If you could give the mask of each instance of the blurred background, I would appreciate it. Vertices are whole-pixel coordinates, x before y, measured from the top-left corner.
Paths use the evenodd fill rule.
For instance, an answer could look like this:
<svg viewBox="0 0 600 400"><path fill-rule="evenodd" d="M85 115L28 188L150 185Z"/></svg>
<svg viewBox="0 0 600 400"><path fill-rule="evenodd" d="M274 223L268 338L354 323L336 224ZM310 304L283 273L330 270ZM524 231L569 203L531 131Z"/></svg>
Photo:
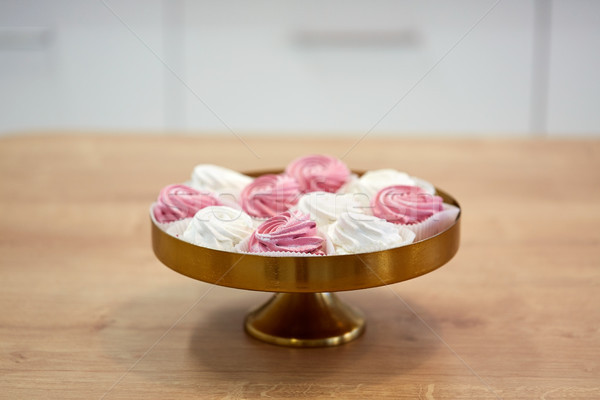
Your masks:
<svg viewBox="0 0 600 400"><path fill-rule="evenodd" d="M545 0L375 1L357 0L347 1L285 0L281 1L97 0L0 0L0 135L45 131L161 133L186 132L230 135L230 130L247 135L323 134L338 135L453 136L571 137L600 136L600 0Z"/></svg>

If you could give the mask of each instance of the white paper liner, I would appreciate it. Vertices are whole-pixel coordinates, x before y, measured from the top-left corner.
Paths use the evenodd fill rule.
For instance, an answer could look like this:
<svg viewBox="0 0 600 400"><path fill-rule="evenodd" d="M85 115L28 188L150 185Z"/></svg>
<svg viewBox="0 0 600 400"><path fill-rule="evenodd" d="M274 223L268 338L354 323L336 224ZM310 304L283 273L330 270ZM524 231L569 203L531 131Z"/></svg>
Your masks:
<svg viewBox="0 0 600 400"><path fill-rule="evenodd" d="M455 222L460 210L458 207L444 203L443 206L443 211L437 213L425 220L419 223L407 225L400 225L414 232L416 236L415 242L423 240L438 234L446 230Z"/></svg>
<svg viewBox="0 0 600 400"><path fill-rule="evenodd" d="M248 245L252 234L246 238L241 241L234 249L236 252L254 255L277 257L322 257L323 255L314 254L297 252L281 251L257 252L248 252ZM317 234L324 239L324 247L325 255L335 255L335 248L329 237L320 230L318 230Z"/></svg>
<svg viewBox="0 0 600 400"><path fill-rule="evenodd" d="M220 246L222 247L215 246L211 246L206 244L202 245L192 242L186 241L183 237L179 237L180 240L183 240L193 245L204 248L222 251L238 253L240 252L235 249L238 246L230 247L226 247Z"/></svg>
<svg viewBox="0 0 600 400"><path fill-rule="evenodd" d="M166 233L170 235L178 238L182 240L184 240L182 236L185 231L189 225L193 218L187 218L180 220L169 223L169 225L165 231Z"/></svg>

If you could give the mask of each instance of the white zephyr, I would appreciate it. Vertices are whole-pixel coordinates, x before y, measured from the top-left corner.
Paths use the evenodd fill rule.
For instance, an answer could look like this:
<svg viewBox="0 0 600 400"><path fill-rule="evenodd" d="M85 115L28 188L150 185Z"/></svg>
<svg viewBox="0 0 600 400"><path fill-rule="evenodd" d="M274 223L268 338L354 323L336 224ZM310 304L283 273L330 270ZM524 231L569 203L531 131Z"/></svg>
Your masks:
<svg viewBox="0 0 600 400"><path fill-rule="evenodd" d="M250 235L254 229L253 221L246 213L241 210L223 206L209 206L198 211L181 237L184 240L197 245L214 249L226 251L233 251L235 246L241 241Z"/></svg>

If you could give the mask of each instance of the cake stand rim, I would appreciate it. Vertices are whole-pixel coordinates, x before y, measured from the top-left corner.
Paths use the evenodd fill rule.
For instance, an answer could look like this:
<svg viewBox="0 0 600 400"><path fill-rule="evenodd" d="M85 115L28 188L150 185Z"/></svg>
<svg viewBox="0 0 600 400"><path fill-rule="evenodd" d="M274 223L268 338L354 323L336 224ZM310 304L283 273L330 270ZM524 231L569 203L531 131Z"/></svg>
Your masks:
<svg viewBox="0 0 600 400"><path fill-rule="evenodd" d="M158 259L169 268L190 278L222 286L247 290L272 292L309 293L345 291L377 287L400 282L415 278L436 270L452 259L458 250L460 242L460 225L462 210L457 200L447 192L436 187L436 193L442 196L445 202L459 207L460 211L455 221L448 229L424 240L400 247L372 252L346 255L277 257L238 253L218 250L198 246L181 240L166 233L151 218L151 231L153 251ZM256 176L268 173L280 173L281 169L245 173L250 176Z"/></svg>

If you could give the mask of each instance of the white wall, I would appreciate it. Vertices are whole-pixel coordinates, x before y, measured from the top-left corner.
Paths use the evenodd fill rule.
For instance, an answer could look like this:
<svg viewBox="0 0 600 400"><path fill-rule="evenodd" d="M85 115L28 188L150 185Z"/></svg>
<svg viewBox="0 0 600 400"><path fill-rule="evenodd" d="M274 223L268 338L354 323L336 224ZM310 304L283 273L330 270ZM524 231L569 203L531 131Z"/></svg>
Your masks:
<svg viewBox="0 0 600 400"><path fill-rule="evenodd" d="M507 0L499 1L463 0L451 2L409 1L226 0L222 1L156 0L84 0L1 0L0 5L0 134L41 129L221 132L261 133L365 134L460 136L491 135L531 136L600 135L600 86L596 71L600 70L600 2L592 0Z"/></svg>
<svg viewBox="0 0 600 400"><path fill-rule="evenodd" d="M548 94L548 110L547 127L549 134L555 136L568 135L574 132L580 135L598 136L600 132L600 2L596 0L555 0L552 12L552 23L550 55L550 68Z"/></svg>
<svg viewBox="0 0 600 400"><path fill-rule="evenodd" d="M0 2L0 132L19 130L67 128L114 129L164 129L164 91L163 68L107 8L100 1L43 1L19 0ZM160 49L163 45L162 10L160 1L119 2L118 13L151 47Z"/></svg>

